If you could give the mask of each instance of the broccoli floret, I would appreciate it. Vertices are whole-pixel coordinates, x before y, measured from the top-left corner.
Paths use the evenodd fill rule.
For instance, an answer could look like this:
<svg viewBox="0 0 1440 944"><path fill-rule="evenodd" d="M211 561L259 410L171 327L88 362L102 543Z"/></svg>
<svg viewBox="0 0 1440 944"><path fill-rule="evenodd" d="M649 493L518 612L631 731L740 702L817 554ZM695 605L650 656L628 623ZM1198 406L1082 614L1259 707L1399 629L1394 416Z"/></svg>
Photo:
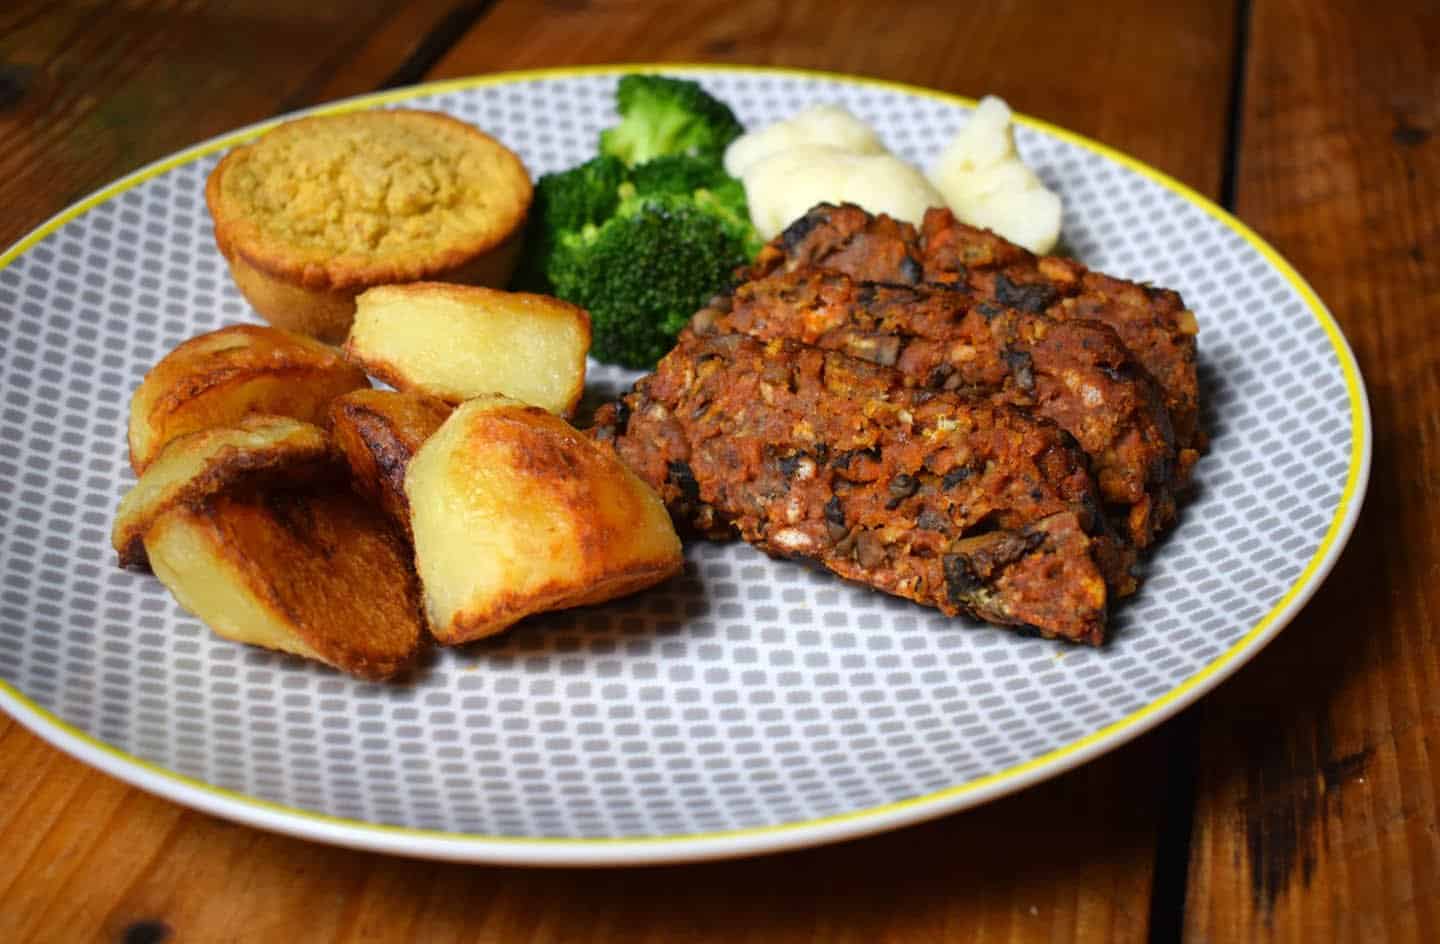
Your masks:
<svg viewBox="0 0 1440 944"><path fill-rule="evenodd" d="M541 292L550 291L551 284L546 271L561 234L581 230L584 226L601 223L615 212L620 202L620 186L627 180L628 170L620 160L607 155L601 155L564 171L545 174L537 181L525 236L526 246L522 261L512 283L515 288Z"/></svg>
<svg viewBox="0 0 1440 944"><path fill-rule="evenodd" d="M598 359L636 367L654 366L698 307L726 286L733 271L753 258L763 245L750 221L743 184L724 173L723 149L743 131L731 110L693 82L660 76L632 75L621 78L616 99L622 122L601 135L601 156L564 173L547 175L537 183L523 262L512 286L533 291L550 292L590 310L592 322L592 354Z"/></svg>
<svg viewBox="0 0 1440 944"><path fill-rule="evenodd" d="M608 155L601 155L565 171L542 175L535 186L534 207L553 230L577 230L588 224L599 223L613 214L619 202L618 189L627 177L627 169L621 161Z"/></svg>
<svg viewBox="0 0 1440 944"><path fill-rule="evenodd" d="M718 161L684 155L659 157L632 169L630 182L620 187L622 201L635 197L668 196L689 196L699 205L720 217L727 227L746 247L748 253L752 258L764 244L750 221L748 204L743 184L738 180L729 176Z"/></svg>
<svg viewBox="0 0 1440 944"><path fill-rule="evenodd" d="M753 259L765 244L751 221L745 189L741 181L727 176L710 188L697 191L692 195L697 203L720 218L732 235L742 243L747 260Z"/></svg>
<svg viewBox="0 0 1440 944"><path fill-rule="evenodd" d="M734 180L726 174L722 165L712 158L687 155L666 155L648 161L633 168L630 177L635 193L642 196L687 195L703 189L712 190Z"/></svg>
<svg viewBox="0 0 1440 944"><path fill-rule="evenodd" d="M600 153L614 156L630 166L641 165L660 156L682 154L706 156L718 161L729 144L744 131L729 107L708 93L696 82L655 75L631 75L621 77L617 93L617 107L622 119L619 124L602 132L600 138Z"/></svg>
<svg viewBox="0 0 1440 944"><path fill-rule="evenodd" d="M559 295L590 310L592 325L592 355L598 359L635 368L651 367L666 353L693 313L725 284L734 269L748 261L743 240L738 238L722 219L687 197L634 197L622 203L616 215L600 225L562 236L550 263L549 275Z"/></svg>

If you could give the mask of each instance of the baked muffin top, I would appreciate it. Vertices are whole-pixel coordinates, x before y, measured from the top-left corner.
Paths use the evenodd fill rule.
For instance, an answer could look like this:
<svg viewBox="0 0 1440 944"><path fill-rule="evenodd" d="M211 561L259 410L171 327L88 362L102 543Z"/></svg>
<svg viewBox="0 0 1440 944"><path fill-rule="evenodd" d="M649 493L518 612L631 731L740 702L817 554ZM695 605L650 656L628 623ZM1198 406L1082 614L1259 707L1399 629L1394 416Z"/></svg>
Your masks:
<svg viewBox="0 0 1440 944"><path fill-rule="evenodd" d="M219 246L226 256L239 255L260 270L308 288L348 289L373 284L423 279L463 264L497 246L520 229L531 198L530 178L517 156L494 139L467 124L440 113L409 110L384 110L305 118L279 125L253 142L232 150L209 177L206 192Z"/></svg>

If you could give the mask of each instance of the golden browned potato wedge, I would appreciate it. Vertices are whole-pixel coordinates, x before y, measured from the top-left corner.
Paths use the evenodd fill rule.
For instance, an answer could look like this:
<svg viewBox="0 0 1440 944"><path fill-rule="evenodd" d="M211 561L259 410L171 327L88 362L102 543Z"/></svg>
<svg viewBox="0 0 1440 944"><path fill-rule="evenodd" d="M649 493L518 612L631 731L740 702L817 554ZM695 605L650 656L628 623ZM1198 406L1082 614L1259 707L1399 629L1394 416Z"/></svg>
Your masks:
<svg viewBox="0 0 1440 944"><path fill-rule="evenodd" d="M330 400L350 390L370 386L364 373L334 349L308 338L268 326L234 325L190 339L174 349L149 371L132 398L129 423L130 460L136 475L141 474L172 438L204 428L229 425L251 413L281 415L312 422L322 422Z"/></svg>
<svg viewBox="0 0 1440 944"><path fill-rule="evenodd" d="M170 509L198 501L261 474L272 474L294 484L328 473L333 467L334 454L323 430L309 423L280 416L249 416L232 426L207 429L175 437L146 469L135 486L122 499L112 527L112 542L122 566L142 566L147 562L142 538L157 518Z"/></svg>
<svg viewBox="0 0 1440 944"><path fill-rule="evenodd" d="M472 400L459 407L414 456L406 473L405 490L410 503L416 559L432 633L443 644L456 644L496 633L532 613L600 602L627 594L667 579L682 567L681 546L665 508L653 491L619 462L557 416L498 395Z"/></svg>
<svg viewBox="0 0 1440 944"><path fill-rule="evenodd" d="M438 283L416 283L373 288L358 296L355 320L344 350L370 374L399 389L417 391L454 404L482 395L501 394L568 416L583 393L587 353L591 342L589 315L582 309L553 297Z"/></svg>
<svg viewBox="0 0 1440 944"><path fill-rule="evenodd" d="M330 408L331 433L334 442L349 465L353 484L359 492L379 504L408 534L410 513L404 490L405 471L410 460L423 443L448 417L452 409L449 404L415 393L366 389L351 392L332 401Z"/></svg>
<svg viewBox="0 0 1440 944"><path fill-rule="evenodd" d="M392 676L412 662L425 640L418 584L411 569L408 548L381 511L342 486L323 485L265 493L215 494L196 504L175 507L159 516L143 538L154 572L182 605L223 637L316 660L363 678L378 680Z"/></svg>

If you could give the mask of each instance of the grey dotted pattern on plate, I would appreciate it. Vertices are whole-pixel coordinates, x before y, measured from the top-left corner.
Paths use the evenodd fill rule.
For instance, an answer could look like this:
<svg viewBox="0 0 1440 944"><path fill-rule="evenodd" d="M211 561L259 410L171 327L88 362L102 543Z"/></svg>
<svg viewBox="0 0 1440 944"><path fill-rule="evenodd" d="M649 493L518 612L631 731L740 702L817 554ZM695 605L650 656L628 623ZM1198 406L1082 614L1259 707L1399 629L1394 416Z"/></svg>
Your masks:
<svg viewBox="0 0 1440 944"><path fill-rule="evenodd" d="M497 640L432 655L409 684L369 685L299 660L222 641L181 610L154 578L115 569L107 535L114 507L132 481L125 454L126 403L145 371L180 340L229 322L256 319L231 284L213 242L202 187L219 154L182 164L83 213L0 272L0 678L90 736L159 766L274 803L361 821L469 834L524 837L636 837L692 834L804 821L920 796L1009 768L1084 737L1171 691L1244 635L1291 587L1330 525L1350 463L1351 435L1346 386L1331 343L1296 291L1254 249L1220 222L1152 181L1084 148L1029 128L1018 130L1023 155L1066 198L1065 242L1093 268L1181 289L1201 324L1201 366L1212 445L1178 530L1149 561L1142 593L1117 609L1114 644L1099 652L1015 636L870 592L739 544L691 544L685 574L664 587L610 605L537 618ZM518 151L536 175L589 157L598 130L612 121L613 75L528 80L430 95L405 103L448 111L489 130ZM697 76L753 127L822 100L847 104L904 157L923 163L964 122L964 108L901 91L803 76L706 72ZM591 395L614 393L635 376L592 364Z"/></svg>

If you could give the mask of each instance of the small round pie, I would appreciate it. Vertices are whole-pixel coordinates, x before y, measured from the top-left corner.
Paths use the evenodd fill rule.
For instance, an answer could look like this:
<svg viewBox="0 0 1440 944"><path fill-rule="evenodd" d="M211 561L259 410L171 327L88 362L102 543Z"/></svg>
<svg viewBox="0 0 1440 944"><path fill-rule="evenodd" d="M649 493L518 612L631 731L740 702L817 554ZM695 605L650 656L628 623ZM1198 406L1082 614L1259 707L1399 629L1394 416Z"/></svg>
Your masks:
<svg viewBox="0 0 1440 944"><path fill-rule="evenodd" d="M529 175L516 154L476 128L444 114L414 110L380 110L304 118L279 125L251 143L233 149L210 174L205 191L218 245L240 290L260 314L275 325L334 342L344 339L354 316L354 296L372 286L427 280L504 287L517 262L532 191Z"/></svg>

